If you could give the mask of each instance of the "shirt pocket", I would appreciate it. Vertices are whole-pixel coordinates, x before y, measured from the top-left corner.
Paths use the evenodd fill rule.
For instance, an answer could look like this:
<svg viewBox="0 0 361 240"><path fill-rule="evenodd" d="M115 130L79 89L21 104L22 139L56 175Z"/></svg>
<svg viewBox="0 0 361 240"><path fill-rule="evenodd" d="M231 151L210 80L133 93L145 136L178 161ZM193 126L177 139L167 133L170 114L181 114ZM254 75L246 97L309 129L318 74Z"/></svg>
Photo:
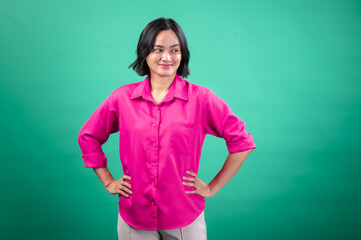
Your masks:
<svg viewBox="0 0 361 240"><path fill-rule="evenodd" d="M188 123L172 121L170 125L171 133L172 131L172 136L170 142L170 148L171 152L178 155L182 155L191 156L195 153L197 145L197 134L199 130L201 125L196 123Z"/></svg>

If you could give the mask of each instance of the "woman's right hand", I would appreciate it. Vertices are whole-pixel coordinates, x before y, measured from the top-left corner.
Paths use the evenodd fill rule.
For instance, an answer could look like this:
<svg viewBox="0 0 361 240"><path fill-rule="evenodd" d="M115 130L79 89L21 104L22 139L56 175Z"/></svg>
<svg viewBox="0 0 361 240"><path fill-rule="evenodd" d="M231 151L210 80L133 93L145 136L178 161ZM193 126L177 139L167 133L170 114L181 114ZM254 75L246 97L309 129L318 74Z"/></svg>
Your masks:
<svg viewBox="0 0 361 240"><path fill-rule="evenodd" d="M111 195L120 194L126 197L130 197L129 196L128 194L132 194L131 188L131 184L125 181L125 179L131 180L131 177L126 175L123 176L123 177L118 180L115 180L109 184L109 185L106 189Z"/></svg>

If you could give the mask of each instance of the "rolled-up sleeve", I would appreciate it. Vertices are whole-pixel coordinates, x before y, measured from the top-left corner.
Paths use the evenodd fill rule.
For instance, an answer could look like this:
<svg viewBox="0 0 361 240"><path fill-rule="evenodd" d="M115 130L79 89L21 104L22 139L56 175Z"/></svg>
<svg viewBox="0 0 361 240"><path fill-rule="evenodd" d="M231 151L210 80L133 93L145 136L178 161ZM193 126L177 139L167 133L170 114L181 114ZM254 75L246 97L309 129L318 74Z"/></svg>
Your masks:
<svg viewBox="0 0 361 240"><path fill-rule="evenodd" d="M229 153L242 152L247 150L256 148L252 135L246 131L246 126L244 122L233 113L227 103L215 94L211 89L207 89L204 100L203 105L203 113L202 120L203 130L205 134L211 134L211 135L225 139L227 147Z"/></svg>
<svg viewBox="0 0 361 240"><path fill-rule="evenodd" d="M113 97L113 93L106 98L85 123L81 129L78 135L78 141L80 148L82 152L81 156L84 162L86 167L90 168L97 167L103 167L107 166L107 158L102 149L102 145L106 142L111 134L119 131L117 114L116 109L114 106Z"/></svg>

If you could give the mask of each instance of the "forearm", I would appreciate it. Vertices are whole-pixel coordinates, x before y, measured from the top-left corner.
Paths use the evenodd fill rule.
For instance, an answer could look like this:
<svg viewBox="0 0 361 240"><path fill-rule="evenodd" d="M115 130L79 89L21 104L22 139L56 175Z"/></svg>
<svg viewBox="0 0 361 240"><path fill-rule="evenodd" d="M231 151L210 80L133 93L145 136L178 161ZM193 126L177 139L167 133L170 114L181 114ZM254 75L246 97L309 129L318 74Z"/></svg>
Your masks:
<svg viewBox="0 0 361 240"><path fill-rule="evenodd" d="M233 153L229 154L222 168L210 183L208 184L210 188L213 195L217 193L228 181L234 177L234 176L238 171L248 156L253 149L252 149L242 152Z"/></svg>
<svg viewBox="0 0 361 240"><path fill-rule="evenodd" d="M96 168L93 168L94 171L106 189L110 184L111 182L115 181L115 180L111 174L108 168L106 167L100 167Z"/></svg>

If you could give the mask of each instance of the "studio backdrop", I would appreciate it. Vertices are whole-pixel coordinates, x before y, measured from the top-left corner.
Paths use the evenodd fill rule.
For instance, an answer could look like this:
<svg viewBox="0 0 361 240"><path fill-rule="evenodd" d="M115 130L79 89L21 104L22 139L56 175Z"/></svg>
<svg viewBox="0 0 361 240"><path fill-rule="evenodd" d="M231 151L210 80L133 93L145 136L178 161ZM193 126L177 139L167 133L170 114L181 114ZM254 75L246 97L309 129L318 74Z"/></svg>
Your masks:
<svg viewBox="0 0 361 240"><path fill-rule="evenodd" d="M118 196L109 194L91 168L85 168L77 140L78 134L84 123L112 91L123 85L145 80L128 67L136 58L136 48L140 33L147 23L159 17L172 18L178 22L186 35L190 52L190 76L185 80L210 88L227 103L235 114L245 122L248 132L252 134L257 148L249 156L237 174L213 197L206 199L205 215L209 240L228 239L360 239L361 192L360 188L361 56L361 2L356 0L236 1L123 1L67 0L57 1L35 0L0 0L0 88L1 172L0 225L1 239L95 239L117 239ZM198 176L205 182L209 183L222 167L228 154L224 139L208 135L203 146ZM111 174L117 179L123 176L118 149L118 133L113 133L103 147Z"/></svg>

